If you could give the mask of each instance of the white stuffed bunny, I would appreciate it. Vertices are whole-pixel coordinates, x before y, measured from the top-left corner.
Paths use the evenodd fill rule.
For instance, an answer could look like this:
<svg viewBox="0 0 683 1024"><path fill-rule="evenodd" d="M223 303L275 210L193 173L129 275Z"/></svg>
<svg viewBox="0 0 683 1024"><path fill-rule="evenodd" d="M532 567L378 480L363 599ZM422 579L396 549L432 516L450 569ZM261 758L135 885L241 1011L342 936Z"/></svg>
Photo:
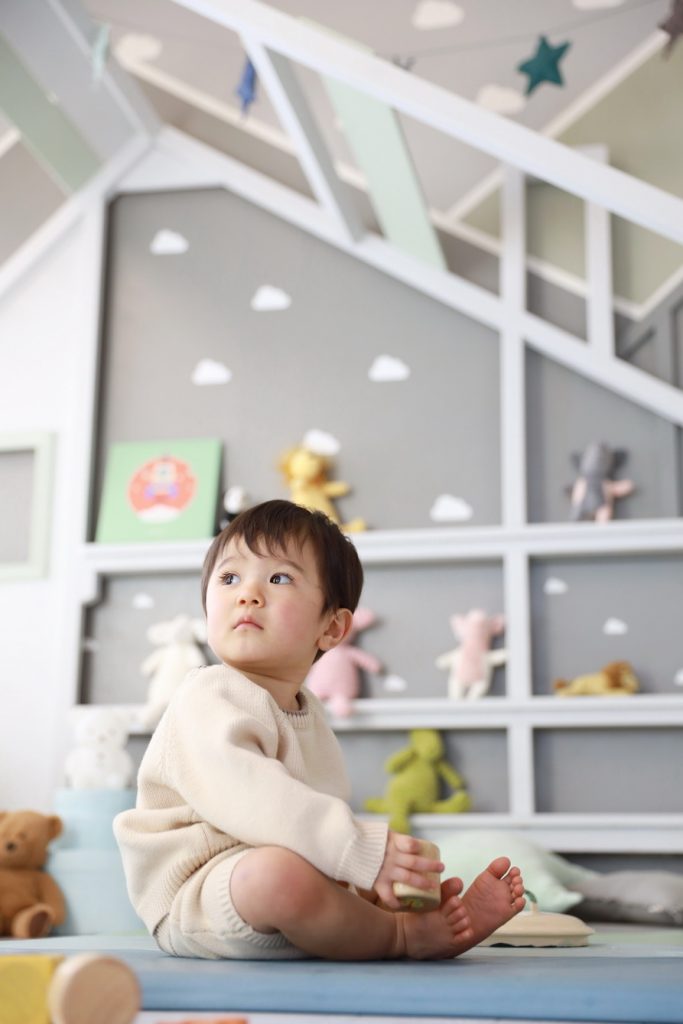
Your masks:
<svg viewBox="0 0 683 1024"><path fill-rule="evenodd" d="M173 619L150 626L147 632L147 639L159 649L152 652L140 666L142 674L150 677L146 704L141 711L139 719L141 725L152 729L156 727L172 696L190 669L203 666L208 662L197 643L206 643L206 628L203 621L181 614Z"/></svg>
<svg viewBox="0 0 683 1024"><path fill-rule="evenodd" d="M128 737L127 721L125 715L112 708L94 706L73 708L72 717L76 746L68 753L65 763L65 775L67 784L74 789L125 789L131 785L134 771L133 761L125 748Z"/></svg>

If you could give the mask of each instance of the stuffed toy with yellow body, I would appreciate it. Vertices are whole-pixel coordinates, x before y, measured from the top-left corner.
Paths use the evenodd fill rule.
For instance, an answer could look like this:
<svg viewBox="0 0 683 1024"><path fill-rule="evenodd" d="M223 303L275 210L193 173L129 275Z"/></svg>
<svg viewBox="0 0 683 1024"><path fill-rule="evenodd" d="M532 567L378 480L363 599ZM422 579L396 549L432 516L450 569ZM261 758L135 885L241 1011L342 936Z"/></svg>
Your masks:
<svg viewBox="0 0 683 1024"><path fill-rule="evenodd" d="M553 684L554 689L557 695L566 697L571 696L620 696L631 695L639 689L639 682L630 663L626 661L616 661L605 665L599 672L578 676L570 681L562 679L556 679Z"/></svg>
<svg viewBox="0 0 683 1024"><path fill-rule="evenodd" d="M284 453L280 461L280 468L284 475L290 490L290 498L292 502L306 508L322 512L346 532L360 532L366 530L366 522L361 518L355 518L343 525L331 499L344 496L351 490L349 484L342 481L331 481L327 479L331 464L330 457L307 448L302 444Z"/></svg>
<svg viewBox="0 0 683 1024"><path fill-rule="evenodd" d="M439 732L431 729L414 729L409 734L409 746L393 754L386 762L385 770L394 777L388 783L385 796L381 798L370 798L365 801L365 808L370 811L389 815L389 827L396 832L410 833L409 815L416 813L461 813L471 809L471 801L460 775L444 758L444 745ZM446 799L439 799L442 781L454 791Z"/></svg>
<svg viewBox="0 0 683 1024"><path fill-rule="evenodd" d="M0 812L0 934L21 939L45 937L54 926L64 923L66 910L63 895L54 879L42 869L47 857L48 843L62 833L62 820L57 816L48 816L32 811Z"/></svg>

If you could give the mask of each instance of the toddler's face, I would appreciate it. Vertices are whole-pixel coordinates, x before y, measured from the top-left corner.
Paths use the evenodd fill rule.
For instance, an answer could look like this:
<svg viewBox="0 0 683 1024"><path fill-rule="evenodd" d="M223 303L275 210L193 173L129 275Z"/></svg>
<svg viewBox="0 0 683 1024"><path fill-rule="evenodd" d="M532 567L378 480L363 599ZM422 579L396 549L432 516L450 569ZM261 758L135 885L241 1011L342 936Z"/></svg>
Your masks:
<svg viewBox="0 0 683 1024"><path fill-rule="evenodd" d="M309 670L319 647L326 648L325 631L335 616L331 611L322 615L323 597L316 561L309 547L290 546L272 555L263 548L258 553L250 550L241 539L231 541L217 561L207 589L207 627L209 644L217 657L254 680L275 679L301 683Z"/></svg>

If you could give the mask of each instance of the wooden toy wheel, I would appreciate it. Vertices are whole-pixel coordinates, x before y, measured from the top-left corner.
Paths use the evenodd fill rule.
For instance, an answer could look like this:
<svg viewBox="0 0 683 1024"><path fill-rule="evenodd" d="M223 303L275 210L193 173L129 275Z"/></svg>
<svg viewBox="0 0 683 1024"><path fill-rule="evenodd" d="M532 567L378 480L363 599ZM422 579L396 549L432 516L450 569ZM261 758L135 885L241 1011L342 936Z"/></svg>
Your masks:
<svg viewBox="0 0 683 1024"><path fill-rule="evenodd" d="M53 1024L92 1024L96 1021L100 1024L132 1024L140 1008L140 988L134 973L127 965L118 959L97 954L84 954L71 957L61 963L54 973L48 992L48 1008Z"/></svg>

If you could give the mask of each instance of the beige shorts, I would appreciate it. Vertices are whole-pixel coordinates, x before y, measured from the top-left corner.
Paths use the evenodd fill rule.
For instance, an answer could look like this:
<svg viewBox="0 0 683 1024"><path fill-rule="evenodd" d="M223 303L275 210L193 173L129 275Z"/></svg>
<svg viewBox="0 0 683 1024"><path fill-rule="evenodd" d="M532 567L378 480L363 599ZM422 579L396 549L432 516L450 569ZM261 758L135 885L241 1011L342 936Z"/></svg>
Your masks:
<svg viewBox="0 0 683 1024"><path fill-rule="evenodd" d="M232 901L230 886L231 875L237 862L250 850L242 848L211 861L188 879L175 897L170 913L160 922L154 934L157 944L164 952L180 957L275 960L307 958L307 954L290 943L281 933L267 934L257 932L239 916Z"/></svg>

